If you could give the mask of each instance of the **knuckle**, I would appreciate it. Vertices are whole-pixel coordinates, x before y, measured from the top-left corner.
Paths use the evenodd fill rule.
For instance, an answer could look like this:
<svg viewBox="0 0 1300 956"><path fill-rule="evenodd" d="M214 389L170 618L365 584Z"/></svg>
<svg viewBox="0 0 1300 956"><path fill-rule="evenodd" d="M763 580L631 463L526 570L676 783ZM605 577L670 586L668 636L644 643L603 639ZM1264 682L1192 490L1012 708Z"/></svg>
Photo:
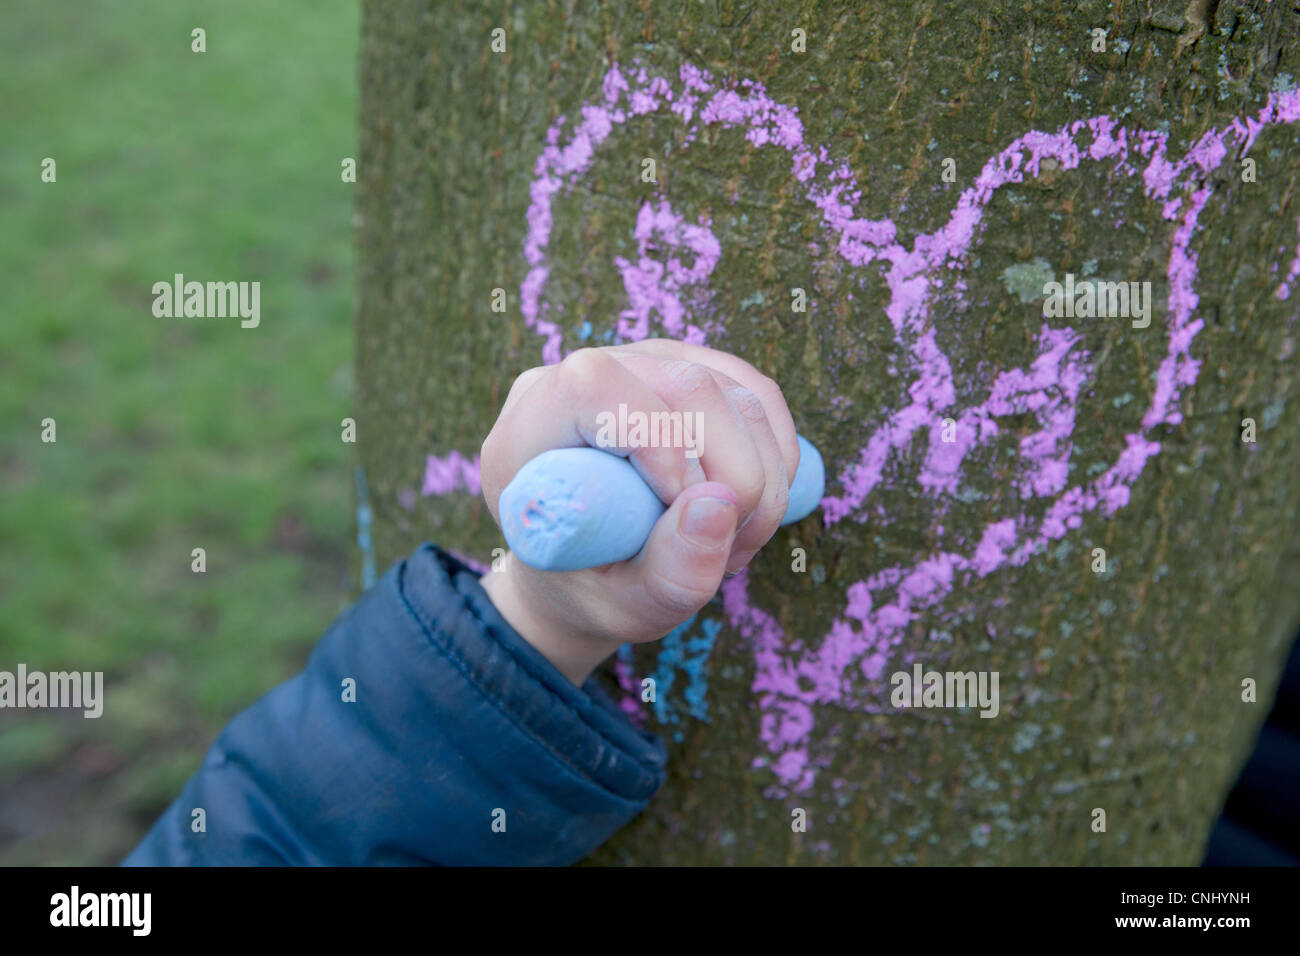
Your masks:
<svg viewBox="0 0 1300 956"><path fill-rule="evenodd" d="M672 384L675 392L682 396L689 395L713 384L714 380L707 367L693 362L678 359L664 363L664 369Z"/></svg>
<svg viewBox="0 0 1300 956"><path fill-rule="evenodd" d="M748 473L728 482L737 494L743 513L751 514L758 510L763 501L765 489L765 484L761 475Z"/></svg>
<svg viewBox="0 0 1300 956"><path fill-rule="evenodd" d="M565 357L559 364L559 368L567 374L581 374L588 373L601 363L603 358L598 349L591 347L584 347L575 350Z"/></svg>
<svg viewBox="0 0 1300 956"><path fill-rule="evenodd" d="M779 386L773 378L763 373L751 363L743 359L738 359L745 370L745 374L742 380L747 387L766 398L779 398L783 397Z"/></svg>
<svg viewBox="0 0 1300 956"><path fill-rule="evenodd" d="M519 374L512 384L506 399L507 405L530 389L546 371L546 367L535 367L526 370Z"/></svg>
<svg viewBox="0 0 1300 956"><path fill-rule="evenodd" d="M575 351L561 361L558 367L558 375L560 384L567 394L576 397L586 396L593 392L606 368L606 362L613 361L593 348L583 348Z"/></svg>
<svg viewBox="0 0 1300 956"><path fill-rule="evenodd" d="M729 401L747 424L757 424L765 420L766 414L762 402L756 393L742 386L737 385L728 388L726 394Z"/></svg>
<svg viewBox="0 0 1300 956"><path fill-rule="evenodd" d="M699 610L712 596L712 592L707 593L697 586L686 584L666 578L661 575L650 575L645 584L652 599L661 607L684 619Z"/></svg>
<svg viewBox="0 0 1300 956"><path fill-rule="evenodd" d="M756 388L768 402L771 408L775 410L784 410L788 413L788 404L783 390L779 383L770 378L762 377L761 381L756 384Z"/></svg>
<svg viewBox="0 0 1300 956"><path fill-rule="evenodd" d="M521 391L529 387L537 381L548 370L544 365L527 369L519 374L514 382L513 389Z"/></svg>

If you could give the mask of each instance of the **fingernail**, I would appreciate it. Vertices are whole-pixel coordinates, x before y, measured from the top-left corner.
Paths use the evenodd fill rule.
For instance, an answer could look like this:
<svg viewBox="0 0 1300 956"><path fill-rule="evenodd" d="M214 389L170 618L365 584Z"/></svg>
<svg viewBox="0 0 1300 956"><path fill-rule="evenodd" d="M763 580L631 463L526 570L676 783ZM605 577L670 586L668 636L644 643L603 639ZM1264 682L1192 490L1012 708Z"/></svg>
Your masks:
<svg viewBox="0 0 1300 956"><path fill-rule="evenodd" d="M679 535L699 547L713 549L724 546L736 523L736 508L729 500L711 497L702 497L690 502L684 511L679 526Z"/></svg>
<svg viewBox="0 0 1300 956"><path fill-rule="evenodd" d="M755 550L740 551L733 555L727 566L727 573L730 575L735 574L744 569L757 552L756 548Z"/></svg>

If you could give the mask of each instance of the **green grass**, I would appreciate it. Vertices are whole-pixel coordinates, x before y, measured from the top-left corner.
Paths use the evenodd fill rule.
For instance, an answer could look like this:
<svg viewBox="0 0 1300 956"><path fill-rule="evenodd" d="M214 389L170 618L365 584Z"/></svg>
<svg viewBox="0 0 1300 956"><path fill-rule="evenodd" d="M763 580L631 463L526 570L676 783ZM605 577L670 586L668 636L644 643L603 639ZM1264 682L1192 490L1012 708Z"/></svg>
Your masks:
<svg viewBox="0 0 1300 956"><path fill-rule="evenodd" d="M340 181L340 161L356 155L356 54L360 13L355 3L164 0L95 3L46 0L6 6L0 17L4 117L0 142L0 281L5 308L0 335L0 669L105 671L105 716L95 721L56 711L0 711L0 864L116 862L170 800L222 726L238 710L300 668L308 650L351 595L352 462L338 423L350 413L353 186ZM244 330L237 319L155 318L151 286L179 272L193 280L261 281L261 326ZM190 33L196 25L207 31L207 53L192 53ZM191 550L206 549L207 573L191 572ZM57 183L39 179L44 157L57 161ZM44 418L57 421L57 443L40 441Z"/></svg>

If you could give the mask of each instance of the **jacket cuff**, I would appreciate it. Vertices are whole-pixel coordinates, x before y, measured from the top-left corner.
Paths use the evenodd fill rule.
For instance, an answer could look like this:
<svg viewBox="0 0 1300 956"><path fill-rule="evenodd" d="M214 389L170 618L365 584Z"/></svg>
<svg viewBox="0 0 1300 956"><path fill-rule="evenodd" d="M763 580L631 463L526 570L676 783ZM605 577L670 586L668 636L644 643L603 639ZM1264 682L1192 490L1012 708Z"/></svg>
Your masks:
<svg viewBox="0 0 1300 956"><path fill-rule="evenodd" d="M636 729L592 678L578 688L504 620L481 585L479 573L447 551L426 542L408 559L398 579L398 590L409 611L432 642L485 699L497 707L525 737L576 774L595 783L614 796L639 803L647 802L665 781L667 756L663 743L656 735Z"/></svg>

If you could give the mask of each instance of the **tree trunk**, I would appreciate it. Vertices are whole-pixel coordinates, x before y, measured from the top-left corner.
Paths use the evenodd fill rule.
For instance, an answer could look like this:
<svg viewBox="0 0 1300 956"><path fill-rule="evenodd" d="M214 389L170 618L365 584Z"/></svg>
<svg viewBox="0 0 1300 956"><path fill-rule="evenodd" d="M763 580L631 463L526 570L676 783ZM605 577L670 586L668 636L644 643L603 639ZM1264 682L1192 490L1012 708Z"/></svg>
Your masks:
<svg viewBox="0 0 1300 956"><path fill-rule="evenodd" d="M1300 604L1295 537L1300 445L1295 439L1298 119L1293 4L1075 0L843 4L546 2L489 10L467 2L369 0L364 12L359 190L358 430L380 570L426 538L485 563L502 541L478 492L476 456L516 374L580 348L655 335L701 341L743 356L781 383L800 431L823 451L829 482L822 509L777 536L694 620L663 641L617 657L603 675L633 716L669 739L671 779L649 810L597 854L596 861L646 863L824 863L1187 864L1199 862L1208 830L1266 714ZM936 708L898 688L921 671L998 673L998 707ZM1086 315L1086 288L1103 291L1099 314ZM655 702L640 702L644 677L654 677Z"/></svg>

